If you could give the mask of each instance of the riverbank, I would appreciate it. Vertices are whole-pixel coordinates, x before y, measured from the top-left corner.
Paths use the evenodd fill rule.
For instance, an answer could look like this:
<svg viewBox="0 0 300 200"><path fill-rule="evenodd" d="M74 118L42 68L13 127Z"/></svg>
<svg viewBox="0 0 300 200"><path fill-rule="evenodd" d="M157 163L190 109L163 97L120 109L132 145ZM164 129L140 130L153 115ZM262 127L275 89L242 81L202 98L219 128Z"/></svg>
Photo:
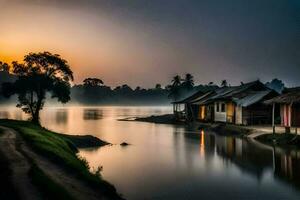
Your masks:
<svg viewBox="0 0 300 200"><path fill-rule="evenodd" d="M101 170L100 166L91 173L86 160L77 156L78 147L102 146L108 143L91 136L71 136L55 133L35 125L29 122L9 120L0 120L1 131L0 136L0 140L1 168L0 177L6 177L0 180L2 185L8 183L8 190L4 190L5 194L0 193L0 197L15 196L15 198L8 198L12 199L35 199L105 199L122 199L114 187L103 179L100 174ZM6 191L15 191L9 193Z"/></svg>
<svg viewBox="0 0 300 200"><path fill-rule="evenodd" d="M161 124L168 124L179 125L183 125L187 124L183 121L180 121L176 120L173 114L167 114L163 115L153 115L148 117L144 117L132 118L119 119L119 121L136 121L145 122Z"/></svg>
<svg viewBox="0 0 300 200"><path fill-rule="evenodd" d="M248 128L244 126L239 126L230 124L220 123L209 123L199 122L187 123L183 121L177 121L173 114L167 114L165 115L160 115L145 117L139 118L123 119L120 121L134 121L145 122L161 124L183 125L189 125L193 124L194 127L197 127L197 129L202 129L211 130L221 135L230 135L243 136L251 134L253 130Z"/></svg>
<svg viewBox="0 0 300 200"><path fill-rule="evenodd" d="M191 124L198 129L204 129L213 131L220 135L228 135L240 137L247 137L268 145L272 145L274 144L278 146L287 147L291 147L300 148L300 135L290 134L285 134L285 130L284 127L276 127L276 133L274 137L272 133L273 129L272 129L271 125L246 126L230 124L222 123L216 123L194 122L189 124L182 121L176 121L176 120L173 114L166 114L168 115L154 116L139 118L129 119L124 121L135 121L155 123L165 124L182 125L189 125Z"/></svg>

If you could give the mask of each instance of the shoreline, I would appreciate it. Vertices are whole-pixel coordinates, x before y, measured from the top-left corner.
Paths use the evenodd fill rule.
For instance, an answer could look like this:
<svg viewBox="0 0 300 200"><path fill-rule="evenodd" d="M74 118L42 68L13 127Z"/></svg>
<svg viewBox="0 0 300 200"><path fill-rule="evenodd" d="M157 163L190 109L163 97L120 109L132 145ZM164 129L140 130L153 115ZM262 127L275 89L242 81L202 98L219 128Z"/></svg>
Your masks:
<svg viewBox="0 0 300 200"><path fill-rule="evenodd" d="M285 134L283 127L276 127L276 133L274 138L272 132L272 125L267 125L247 126L231 124L221 123L196 122L195 122L189 123L191 124L199 129L203 129L210 130L215 132L219 135L224 135L240 137L244 137L255 140L264 144L271 145L275 145L283 147L291 148L300 148L300 135L290 134ZM186 126L190 124L182 121L176 121L173 114L168 114L166 115L143 117L141 118L139 117L131 119L124 119L119 121L134 121L151 123L162 124L180 125ZM276 141L274 144L274 139Z"/></svg>

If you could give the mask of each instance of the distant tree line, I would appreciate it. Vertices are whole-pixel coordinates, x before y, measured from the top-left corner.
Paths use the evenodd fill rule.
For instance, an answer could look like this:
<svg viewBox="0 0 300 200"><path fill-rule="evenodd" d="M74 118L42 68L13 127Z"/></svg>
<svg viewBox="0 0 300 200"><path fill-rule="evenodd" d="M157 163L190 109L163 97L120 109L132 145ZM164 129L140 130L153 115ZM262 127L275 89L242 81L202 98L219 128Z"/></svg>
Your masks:
<svg viewBox="0 0 300 200"><path fill-rule="evenodd" d="M167 104L171 101L177 101L186 97L196 92L201 91L205 92L220 87L211 82L205 85L199 85L195 86L194 78L192 74L187 73L182 79L180 75L174 76L168 85L163 88L161 84L157 83L154 88L145 89L138 86L134 90L126 84L112 88L104 84L104 81L97 77L84 79L82 84L75 85L71 87L71 81L73 81L73 73L67 61L62 58L58 55L47 52L40 52L38 53L32 53L25 55L22 63L14 61L10 65L0 61L0 102L8 103L3 97L9 98L13 96L13 103L17 102L16 106L22 109L25 113L30 114L32 122L39 124L39 113L43 108L46 100L54 99L59 102L66 103L72 99L72 103L77 103L93 105L105 104L115 105L117 104L122 105L126 104L137 105L158 105ZM284 85L282 81L274 78L271 82L265 83L268 87L280 92L284 89ZM226 80L222 80L220 86L225 87L231 86Z"/></svg>
<svg viewBox="0 0 300 200"><path fill-rule="evenodd" d="M113 88L105 84L101 78L91 77L84 79L82 83L74 85L70 88L70 97L72 103L76 103L92 105L144 105L157 105L168 104L172 101L178 101L198 91L202 91L204 92L215 89L219 87L227 87L231 85L225 80L221 80L219 86L213 82L209 82L208 84L204 84L196 85L192 74L188 73L183 76L176 75L171 79L168 85L163 86L159 83L156 84L151 88L146 89L139 86L132 88L126 84L119 86ZM0 62L0 94L1 92L1 83L6 82L13 82L19 74L12 71L18 66L16 62L11 65ZM273 79L272 81L267 83L266 85L271 88L280 91L284 89L284 84L279 79ZM0 102L8 102L4 99L0 96ZM26 64L30 66L30 63ZM17 99L13 99L14 102Z"/></svg>

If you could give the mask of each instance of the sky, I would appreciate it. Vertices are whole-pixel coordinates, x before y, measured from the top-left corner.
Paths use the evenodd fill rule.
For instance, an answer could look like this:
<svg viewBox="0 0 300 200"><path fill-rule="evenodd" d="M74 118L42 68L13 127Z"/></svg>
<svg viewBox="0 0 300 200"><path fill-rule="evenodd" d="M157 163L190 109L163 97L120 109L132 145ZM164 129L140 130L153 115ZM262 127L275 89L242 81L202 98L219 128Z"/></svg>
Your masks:
<svg viewBox="0 0 300 200"><path fill-rule="evenodd" d="M127 83L131 86L153 87L157 82L166 85L177 74L184 76L185 72L193 74L197 84L205 84L212 81L218 84L225 78L231 85L258 79L269 82L272 78L282 79L289 87L300 85L300 0L128 0L0 0L0 60L8 62L15 60L21 61L24 55L33 52L47 51L59 54L68 61L74 73L76 83L81 83L84 78L89 77L101 78L108 85L115 86Z"/></svg>

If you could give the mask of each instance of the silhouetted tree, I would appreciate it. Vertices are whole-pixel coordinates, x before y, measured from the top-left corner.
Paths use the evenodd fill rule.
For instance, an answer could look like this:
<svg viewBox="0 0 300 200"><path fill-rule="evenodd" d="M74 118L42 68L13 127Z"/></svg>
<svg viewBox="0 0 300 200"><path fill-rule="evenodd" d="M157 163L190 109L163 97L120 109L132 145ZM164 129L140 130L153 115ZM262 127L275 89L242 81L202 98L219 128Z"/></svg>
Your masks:
<svg viewBox="0 0 300 200"><path fill-rule="evenodd" d="M222 80L221 85L221 87L227 87L228 85L228 84L227 80Z"/></svg>
<svg viewBox="0 0 300 200"><path fill-rule="evenodd" d="M141 89L140 85L139 87L138 85L135 89L135 91L140 91Z"/></svg>
<svg viewBox="0 0 300 200"><path fill-rule="evenodd" d="M272 89L279 93L282 93L283 89L284 91L285 85L282 80L280 80L276 78L274 79L270 82L267 82L266 85L268 87L271 89Z"/></svg>
<svg viewBox="0 0 300 200"><path fill-rule="evenodd" d="M156 90L161 90L162 88L161 84L156 84L155 87Z"/></svg>
<svg viewBox="0 0 300 200"><path fill-rule="evenodd" d="M45 102L46 94L48 92L50 93L52 98L57 98L58 101L65 103L70 100L70 81L73 80L73 73L70 68L66 60L62 59L59 55L46 52L42 52L38 53L30 53L24 57L23 63L13 62L12 65L12 70L13 74L17 76L17 80L12 83L3 83L3 92L4 96L9 97L15 94L18 96L18 102L17 107L19 107L26 113L30 114L32 122L39 124L39 114Z"/></svg>
<svg viewBox="0 0 300 200"><path fill-rule="evenodd" d="M89 86L94 87L103 85L104 83L101 79L97 78L86 78L85 80L84 78L83 84L84 82L84 86Z"/></svg>
<svg viewBox="0 0 300 200"><path fill-rule="evenodd" d="M177 76L173 77L172 81L171 81L172 83L173 84L168 87L169 93L168 97L174 100L175 101L176 101L180 98L181 80L182 80L180 76L179 75L175 75Z"/></svg>
<svg viewBox="0 0 300 200"><path fill-rule="evenodd" d="M6 63L4 63L0 61L0 71L9 72L10 68L10 66Z"/></svg>
<svg viewBox="0 0 300 200"><path fill-rule="evenodd" d="M185 78L182 84L183 84L183 87L187 90L192 90L194 86L194 77L190 74L188 72L185 76Z"/></svg>

